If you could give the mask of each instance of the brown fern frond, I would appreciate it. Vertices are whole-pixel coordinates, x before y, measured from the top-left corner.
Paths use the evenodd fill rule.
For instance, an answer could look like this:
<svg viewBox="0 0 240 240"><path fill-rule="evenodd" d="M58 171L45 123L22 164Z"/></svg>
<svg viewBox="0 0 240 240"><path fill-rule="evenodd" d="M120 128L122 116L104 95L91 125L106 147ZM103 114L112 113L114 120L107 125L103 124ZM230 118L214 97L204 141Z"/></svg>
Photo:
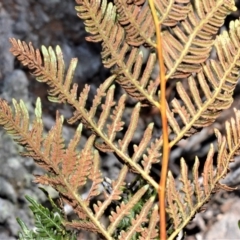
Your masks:
<svg viewBox="0 0 240 240"><path fill-rule="evenodd" d="M139 46L145 43L154 48L155 44L152 38L154 37L155 33L155 29L153 28L149 28L149 26L153 24L153 21L150 9L148 7L144 6L140 6L132 4L127 3L126 1L120 0L115 0L114 2L116 6L118 14L119 14L118 21L124 28L126 32L126 40L129 45L135 46Z"/></svg>
<svg viewBox="0 0 240 240"><path fill-rule="evenodd" d="M153 72L156 62L156 56L153 52L149 55L146 66L143 68L144 63L143 62L143 53L136 48L132 48L126 61L124 57L121 53L115 53L121 57L121 62L118 66L113 72L118 75L116 80L129 95L134 98L147 104L150 104L160 109L160 105L157 100L156 95L158 84L154 81L151 80L151 73Z"/></svg>
<svg viewBox="0 0 240 240"><path fill-rule="evenodd" d="M93 166L93 157L94 159L93 145L95 137L94 135L93 135L88 138L87 142L82 150L74 164L74 170L70 173L68 172L69 177L68 178L72 188L76 190L81 187L85 185L90 173L91 169ZM67 159L66 157L66 159L65 162ZM67 164L66 162L65 165Z"/></svg>
<svg viewBox="0 0 240 240"><path fill-rule="evenodd" d="M119 15L118 21L124 28L126 32L126 40L129 45L135 46L139 46L145 44L155 48L156 44L154 39L155 35L155 29L148 26L154 25L151 12L146 1L142 7L138 4L134 3L134 4L121 0L115 0L114 2L117 8L117 11ZM155 2L156 9L160 16L159 24L167 26L175 26L179 22L186 18L189 11L189 0L175 1L170 0L166 0L162 1L159 0Z"/></svg>
<svg viewBox="0 0 240 240"><path fill-rule="evenodd" d="M149 185L146 185L139 189L131 198L127 203L122 202L120 206L117 206L116 210L114 213L112 210L110 217L109 215L110 224L108 227L108 231L111 235L114 232L120 222L125 216L129 215L131 210L135 204L139 202L139 201L149 188Z"/></svg>
<svg viewBox="0 0 240 240"><path fill-rule="evenodd" d="M129 144L132 139L134 134L136 130L139 117L140 107L141 105L138 103L135 107L132 112L132 115L130 123L126 132L123 138L124 139L119 140L118 142L120 149L124 152L126 152L128 149Z"/></svg>
<svg viewBox="0 0 240 240"><path fill-rule="evenodd" d="M102 174L100 170L100 159L98 151L95 150L94 152L93 165L91 168L91 171L88 177L92 182L92 185L88 193L88 195L86 199L86 201L88 201L94 197L100 194L99 188L99 184L103 182Z"/></svg>
<svg viewBox="0 0 240 240"><path fill-rule="evenodd" d="M149 55L148 63L143 71L142 69L143 63L143 56L139 49L129 46L124 40L125 35L123 27L115 20L116 16L116 9L112 7L112 3L107 3L105 0L101 2L87 0L83 1L77 1L78 5L76 9L87 25L90 24L91 28L85 29L94 35L86 39L92 41L96 35L97 41L102 41L102 59L104 66L109 68L115 66L113 73L118 74L116 80L124 89L129 95L141 101L144 101L159 108L159 103L155 95L157 90L158 84L154 87L154 85L151 85L151 92L148 92L146 86L151 83L150 76L153 70L156 60L155 54ZM106 24L105 18L109 22ZM102 18L104 21L100 21Z"/></svg>
<svg viewBox="0 0 240 240"><path fill-rule="evenodd" d="M145 152L152 138L152 133L154 125L153 123L150 123L146 129L145 130L142 139L138 145L133 145L134 155L133 153L132 159L134 162L138 162L140 158L142 158L143 153ZM156 157L153 153L153 158ZM150 162L152 162L151 160Z"/></svg>
<svg viewBox="0 0 240 240"><path fill-rule="evenodd" d="M57 114L55 126L50 130L47 136L43 136L43 132L41 112L41 104L38 98L36 105L35 113L36 117L30 129L26 106L22 102L18 103L13 99L13 104L15 112L13 113L10 107L2 100L0 100L0 123L13 137L19 144L24 146L25 148L24 156L28 156L33 157L36 162L48 172L48 175L38 176L36 177L35 182L53 186L60 194L61 198L67 203L71 205L79 218L86 221L82 226L85 230L89 230L89 226L94 224L94 229L98 229L97 231L104 235L107 239L111 238L104 228L93 215L91 210L88 205L91 197L98 195L97 187L101 181L101 176L93 178L88 176L92 170L95 174L97 171L98 154L93 151L93 146L95 135L92 135L88 140L84 147L80 152L76 151L76 147L80 140L82 125L78 127L74 137L70 142L68 147L65 146L62 136L62 131L63 117ZM92 188L89 197L86 199L82 199L79 194L79 188L85 184L88 177L92 182ZM72 161L74 162L74 168L67 167L67 164ZM69 157L74 158L70 160Z"/></svg>
<svg viewBox="0 0 240 240"><path fill-rule="evenodd" d="M12 135L13 139L19 144L27 147L27 153L23 151L22 155L24 156L28 154L38 162L40 166L46 170L51 172L51 168L49 166L46 162L41 160L45 158L40 151L35 151L36 147L38 150L42 143L43 125L41 115L41 106L39 98L36 104L36 108L35 112L36 116L31 129L29 131L29 115L25 105L21 100L18 104L16 100L13 100L14 112L5 100L0 99L0 123L8 133Z"/></svg>
<svg viewBox="0 0 240 240"><path fill-rule="evenodd" d="M142 5L147 1L145 0L127 0L126 2L129 4L133 4L138 5L136 6Z"/></svg>
<svg viewBox="0 0 240 240"><path fill-rule="evenodd" d="M76 84L75 83L71 89L72 74L75 67L75 63L71 63L67 72L65 81L63 75L64 63L61 50L59 46L57 46L55 55L50 46L48 50L44 47L43 48L44 61L37 60L33 57L37 55L38 49L35 55L27 59L25 63L27 65L33 65L32 69L35 69L33 73L37 76L37 80L41 82L45 82L53 89L49 91L50 96L50 100L62 102L67 101L69 105L75 108L75 112L69 122L71 124L80 119L85 126L92 130L93 133L101 138L107 147L107 150L110 149L133 169L141 174L154 188L158 189L158 185L150 176L146 174L140 166L131 160L125 149L131 140L130 137L133 136L134 127L128 128L130 130L123 140L124 146L116 146L114 142L110 141L105 132L105 128L107 116L106 113L114 106L113 97L115 86L113 85L109 87L116 76L114 75L110 77L99 87L90 112L86 110L85 105L89 89L87 86L80 95L79 100L77 100ZM16 39L10 39L13 46L11 50L18 58L25 59L25 57L31 48L31 43L28 49L27 45L15 40ZM97 123L94 120L94 116L97 108L101 103L103 96L105 96L105 102L102 106L104 109ZM140 111L140 103L136 107L136 113ZM133 117L135 118L135 124L138 120L137 115ZM21 45L26 45L25 49ZM71 61L75 62L78 60L73 60ZM43 63L43 66L38 64Z"/></svg>
<svg viewBox="0 0 240 240"><path fill-rule="evenodd" d="M64 159L68 159L68 161L66 161L62 162L62 172L65 176L66 175L73 172L75 168L76 162L78 162L79 161L78 156L76 149L79 143L81 138L82 128L83 128L82 124L79 124L78 128L77 128L75 133L73 137L70 141L68 145L68 147L65 151L65 154ZM45 152L48 156L48 154L46 151ZM47 146L43 148L46 149ZM49 145L48 145L49 147L51 146Z"/></svg>
<svg viewBox="0 0 240 240"><path fill-rule="evenodd" d="M120 234L119 239L122 240L128 240L132 239L132 238L134 234L142 232L144 230L142 226L142 224L146 223L149 221L147 217L147 215L152 206L155 199L155 197L153 196L144 204L139 215L136 215L136 217L132 219L131 223L131 227L126 231L121 231Z"/></svg>
<svg viewBox="0 0 240 240"><path fill-rule="evenodd" d="M239 33L240 23L238 20L231 23L229 34L225 32L217 37L215 43L218 59L218 61L212 60L206 63L202 64L202 69L195 77L188 77L188 85L190 93L187 93L181 82L177 83L177 91L181 100L173 99L171 103L171 110L167 108L168 121L171 128L177 137L169 144L172 146L184 136L189 136L196 132L198 128L205 127L215 121L223 109L229 108L233 100L232 99L233 91L238 80L238 75L240 60L239 62L240 54L240 37ZM181 127L180 123L177 124L176 117L179 116L184 127ZM200 90L204 95L204 99L201 96Z"/></svg>
<svg viewBox="0 0 240 240"><path fill-rule="evenodd" d="M159 24L163 25L164 26L171 26L171 27L176 25L183 20L186 19L188 14L190 10L189 8L190 2L189 0L180 0L176 1L172 0L157 0L155 3L155 7L160 16Z"/></svg>
<svg viewBox="0 0 240 240"><path fill-rule="evenodd" d="M161 155L162 155L160 150L162 149L163 142L162 137L159 139L157 139L153 142L151 142L150 147L147 148L147 153L142 155L143 160L141 162L144 168L144 171L147 173L149 173L151 169L152 164L158 163L160 161Z"/></svg>
<svg viewBox="0 0 240 240"><path fill-rule="evenodd" d="M151 213L150 214L150 219L149 223L148 228L142 228L144 229L140 232L141 236L140 235L139 240L149 240L154 239L158 237L158 232L156 228L157 224L159 220L159 216L158 215L159 211L158 209L158 205L155 204Z"/></svg>
<svg viewBox="0 0 240 240"><path fill-rule="evenodd" d="M234 189L218 182L227 175L229 162L233 161L234 156L239 155L240 143L239 141L240 137L239 125L240 127L240 112L235 109L235 118L231 118L231 120L226 122L226 137L221 135L219 131L215 129L215 133L218 141L217 163L216 168L213 163L214 151L213 145L211 145L204 166L202 175L203 179L202 183L199 182L199 177L198 173L199 161L197 157L196 157L192 175L194 180L190 181L188 177L188 169L184 159L181 159L181 176L180 181L183 183L179 190L176 188L174 179L170 171L169 173L167 187L167 202L168 204L167 211L173 222L174 232L168 239L173 239L178 233L202 207L209 199L212 193L219 189L232 190Z"/></svg>
<svg viewBox="0 0 240 240"><path fill-rule="evenodd" d="M125 182L126 176L129 170L127 166L128 165L124 165L121 170L117 179L112 181L112 190L111 192L105 200L106 201L102 202L98 201L97 204L94 205L94 210L96 214L95 215L97 219L101 219L100 218L104 213L104 212L111 203L115 200L119 200L122 198L121 194L122 196L123 189L125 185Z"/></svg>
<svg viewBox="0 0 240 240"><path fill-rule="evenodd" d="M133 145L134 152L132 156L131 155L131 160L136 163L143 158L142 163L144 167L144 171L147 173L150 171L152 164L159 162L161 154L159 152L162 146L162 141L155 140L155 144L151 143L151 148L147 148L152 139L152 133L154 125L151 122L144 132L142 140L138 145ZM122 139L118 139L117 143L116 145L121 152L127 154L129 144L132 140L135 132L137 128L139 115L140 111L140 102L134 108L132 112L131 118L132 120L129 125ZM113 111L113 115L111 115L112 120L112 124L107 126L108 128L108 132L107 136L109 140L114 141L115 139L116 133L122 129L122 122L121 120L124 107L120 105L124 104L125 96L123 95L118 103L119 104ZM100 150L106 152L111 152L112 150L106 142L98 142L94 145ZM130 165L130 169L139 172L131 166ZM143 153L147 152L147 155ZM117 108L119 111L116 112Z"/></svg>
<svg viewBox="0 0 240 240"><path fill-rule="evenodd" d="M127 95L123 94L120 98L117 105L110 116L111 120L112 118L112 123L107 125L108 131L108 136L111 141L115 140L116 134L118 132L122 130L124 125L124 121L123 123L122 118L124 111L125 107L125 103L127 96Z"/></svg>
<svg viewBox="0 0 240 240"><path fill-rule="evenodd" d="M163 48L165 64L167 70L166 79L173 78L184 78L193 73L199 72L201 68L201 64L204 63L209 56L214 40L215 36L222 25L226 16L237 9L233 0L222 0L218 1L212 0L203 0L205 1L195 0L193 8L192 3L189 7L190 11L186 19L181 22L175 27L170 30L172 31L165 31L163 35Z"/></svg>
<svg viewBox="0 0 240 240"><path fill-rule="evenodd" d="M94 42L98 42L103 40L103 36L99 30L98 26L101 25L103 32L106 28L109 32L113 28L116 21L116 8L111 2L107 2L106 0L101 1L85 0L76 0L77 5L78 4L75 8L79 17L84 20L85 27L86 31L92 34L93 35L86 38L86 40Z"/></svg>
<svg viewBox="0 0 240 240"><path fill-rule="evenodd" d="M84 221L74 221L70 222L64 222L63 224L67 227L74 229L76 229L80 230L85 229L85 231L93 232L102 234L101 233L98 228L95 227L93 223Z"/></svg>

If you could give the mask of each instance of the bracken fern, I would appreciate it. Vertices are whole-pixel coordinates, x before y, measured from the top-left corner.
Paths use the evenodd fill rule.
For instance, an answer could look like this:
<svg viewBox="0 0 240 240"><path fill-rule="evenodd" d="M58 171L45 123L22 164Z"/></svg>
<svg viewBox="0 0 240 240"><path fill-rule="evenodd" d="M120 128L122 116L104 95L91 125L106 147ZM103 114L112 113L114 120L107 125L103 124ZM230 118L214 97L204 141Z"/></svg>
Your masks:
<svg viewBox="0 0 240 240"><path fill-rule="evenodd" d="M51 186L59 192L62 201L72 206L78 217L75 221L62 220L63 226L94 232L106 239L160 239L174 239L209 199L212 193L219 189L232 190L219 182L227 174L229 164L240 151L240 111L235 110L235 116L225 123L226 132L224 136L216 129L215 133L218 141L217 148L217 163L213 164L214 148L212 144L207 155L202 173L203 181L199 181L199 160L197 156L191 174L188 173L188 166L185 160L181 158L181 175L178 180L174 179L173 174L168 172L166 187L164 180L160 185L151 174L152 164L162 163L162 169L167 169L168 154L164 156L164 146L167 152L183 138L187 138L214 122L223 110L229 108L233 100L232 96L238 80L240 64L240 20L230 22L229 31L218 33L227 15L236 10L233 0L160 0L150 1L140 0L76 0L77 4L76 9L78 16L84 21L86 30L89 34L87 41L102 42L102 61L105 67L111 69L111 75L98 88L90 107L86 106L90 86L86 85L79 94L78 85L72 81L78 59L72 59L67 70L60 46L55 48L42 46L41 51L28 44L15 39L10 39L12 46L11 51L23 65L27 66L39 82L47 83L50 88L48 92L50 101L69 104L74 110L72 117L66 121L70 124L80 123L69 144L65 145L62 133L64 118L57 112L55 125L47 134L43 134L43 126L40 99L37 100L34 120L30 123L27 109L23 102L13 101L13 110L4 100L0 99L0 124L12 135L14 140L26 148L22 155L32 157L47 173L41 176L36 176L35 182ZM111 183L111 193L105 193L105 198L96 198L100 193L99 186L103 181L100 165L100 152L111 152L123 163L118 176ZM139 116L142 108L146 106L161 111L163 130L159 138L153 134L156 129L153 122L146 126L141 141L133 147L133 154L129 154L128 148L138 127ZM123 119L127 97L135 98L136 103L132 111L130 124L126 127ZM177 97L169 102L165 100L164 86L170 81L177 81L176 87ZM79 150L79 145L83 128L88 128L91 132L85 145ZM100 221L110 206L114 206L105 225ZM126 177L129 172L133 172L138 176L132 183L126 183ZM115 84L118 84L126 91L117 98L115 92ZM160 61L160 77L153 78L153 72ZM84 186L88 188L88 195L83 198L81 194ZM147 48L149 54L145 57L142 48ZM167 129L173 138L166 140ZM209 55L213 50L216 54L214 59ZM165 212L165 203L168 223L164 220ZM176 187L176 181L181 181L181 187ZM164 179L164 170L159 179ZM160 197L160 206L158 200L158 192ZM159 221L159 210L162 217Z"/></svg>

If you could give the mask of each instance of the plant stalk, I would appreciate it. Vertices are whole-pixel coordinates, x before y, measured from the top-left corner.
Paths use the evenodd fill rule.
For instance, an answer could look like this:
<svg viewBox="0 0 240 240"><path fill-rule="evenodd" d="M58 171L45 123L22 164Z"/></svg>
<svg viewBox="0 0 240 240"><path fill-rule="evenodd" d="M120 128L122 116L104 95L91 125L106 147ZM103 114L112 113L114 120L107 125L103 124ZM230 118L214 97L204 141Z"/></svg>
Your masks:
<svg viewBox="0 0 240 240"><path fill-rule="evenodd" d="M168 127L166 111L166 85L165 70L163 58L162 45L161 30L153 0L149 0L149 3L153 17L154 22L156 31L157 51L160 73L160 104L161 106L160 111L162 123L163 146L162 166L160 178L158 196L159 194L159 203L160 225L160 240L167 240L166 226L166 222L165 201L165 192L167 176L168 166L169 155L170 147L169 149L168 131Z"/></svg>

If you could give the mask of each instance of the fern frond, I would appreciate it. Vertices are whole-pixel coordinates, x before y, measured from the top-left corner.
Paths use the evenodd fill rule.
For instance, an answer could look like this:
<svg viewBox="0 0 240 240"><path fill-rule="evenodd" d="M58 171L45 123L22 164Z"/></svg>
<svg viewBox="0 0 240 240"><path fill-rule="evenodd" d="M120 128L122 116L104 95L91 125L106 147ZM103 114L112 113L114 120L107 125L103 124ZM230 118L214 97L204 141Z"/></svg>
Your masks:
<svg viewBox="0 0 240 240"><path fill-rule="evenodd" d="M140 145L133 145L134 155L133 153L132 159L134 162L138 162L140 158L142 158L143 153L145 152L152 138L152 133L154 126L153 122L152 124L151 122L145 130L142 139L139 144ZM154 158L155 156L153 155L152 157ZM153 162L151 161L150 161L148 162Z"/></svg>
<svg viewBox="0 0 240 240"><path fill-rule="evenodd" d="M107 1L93 1L85 0L83 1L77 1L78 5L76 8L80 17L85 21L87 31L93 34L93 36L87 38L87 40L94 41L102 41L102 57L104 66L109 68L115 66L116 68L113 72L118 75L116 80L130 96L139 100L147 102L156 107L159 108L159 103L155 95L157 90L158 84L153 85L150 76L153 70L156 60L155 54L150 54L148 62L142 74L141 73L141 69L143 65L142 53L136 48L129 46L124 40L124 28L115 20L116 14L116 9L112 7L112 3L107 3ZM151 86L148 91L147 85ZM109 24L105 24L107 20ZM90 25L90 30L88 27Z"/></svg>
<svg viewBox="0 0 240 240"><path fill-rule="evenodd" d="M155 35L155 29L148 26L154 25L153 21L151 11L148 6L148 3L145 1L144 5L140 4L132 3L121 0L115 0L114 2L117 8L118 15L118 21L124 28L126 32L126 42L130 45L135 46L139 46L145 44L155 48L156 44L154 39ZM161 1L159 0L155 2L156 9L161 17L159 21L159 25L171 26L175 26L179 22L186 18L189 11L189 0L175 1L167 0Z"/></svg>
<svg viewBox="0 0 240 240"><path fill-rule="evenodd" d="M66 222L63 224L67 227L74 229L81 230L83 229L89 232L98 233L99 231L99 230L92 222L86 221L79 221L81 220L77 221L75 220L71 222ZM107 239L111 239L110 237Z"/></svg>
<svg viewBox="0 0 240 240"><path fill-rule="evenodd" d="M190 1L188 0L181 0L177 1L169 0L158 0L155 2L155 6L157 11L161 17L159 23L160 24L166 26L170 26L172 27L176 25L183 20L186 19L188 14L190 10L189 5L190 5Z"/></svg>
<svg viewBox="0 0 240 240"><path fill-rule="evenodd" d="M154 164L160 162L161 155L162 155L160 150L161 150L163 145L163 141L162 137L159 139L157 139L153 142L151 142L150 147L147 148L147 153L142 155L143 160L141 162L144 168L144 171L147 173L149 173L151 169L152 164Z"/></svg>
<svg viewBox="0 0 240 240"><path fill-rule="evenodd" d="M41 52L33 48L32 44L10 39L12 46L11 51L22 63L30 69L39 82L47 83L50 87L49 100L55 102L66 103L74 109L73 114L67 123L74 124L80 121L75 133L69 144L65 144L62 134L64 119L57 111L55 126L44 136L43 131L41 104L37 99L34 122L29 123L28 111L22 101L13 100L13 108L9 107L6 102L0 99L0 123L25 150L22 155L31 157L48 172L44 176L36 176L35 182L53 186L59 193L60 199L72 206L79 219L78 221L66 222L59 215L48 212L44 216L42 208L36 210L38 225L41 234L50 239L54 236L48 227L52 230L58 227L55 222L77 229L95 232L105 239L154 239L159 237L159 231L166 230L170 239L174 239L178 234L209 199L212 193L218 189L233 190L219 181L228 173L228 166L236 154L240 154L240 111L235 110L235 117L226 122L226 136L215 130L218 150L216 154L211 144L202 173L202 182L199 181L199 161L196 157L192 172L192 180L189 179L188 166L182 157L181 162L180 187L176 188L176 181L170 171L168 175L166 198L170 229L165 227L165 207L164 203L158 216L158 206L155 202L157 193L164 193L166 174L161 175L160 186L150 175L153 164L160 162L163 149L163 173L166 173L169 148L167 119L173 137L170 148L184 137L188 137L214 122L223 109L229 108L232 102L232 96L239 77L240 57L240 21L231 22L229 31L216 36L226 17L230 12L235 10L234 0L153 0L157 12L151 11L146 0L76 0L78 15L84 22L87 31L90 35L86 39L92 42L102 42L102 61L105 67L111 68L112 76L108 78L98 88L90 106L86 107L89 96L90 86L86 85L79 95L78 85L73 83L73 76L78 61L74 57L66 69L61 49L42 46ZM105 192L93 204L93 199L101 194L99 186L104 181L100 169L100 156L98 150L105 152L112 152L122 163L119 175L112 180L109 189ZM141 108L145 105L150 105L160 110L163 124L163 136L154 137L154 124L150 123L144 130L141 140L136 144L132 145L138 127ZM127 93L138 101L131 112L129 124L124 123L124 116L127 94L121 95L119 100L115 100L115 80ZM172 100L170 104L165 103L165 80L184 77L187 83L176 83L177 97ZM152 79L158 61L165 65L167 71L164 79L164 66L160 68L161 80L159 93L159 78ZM82 133L83 126L91 131L87 141L81 149L78 148ZM103 225L100 220L109 208L111 212L108 222ZM156 43L156 32L159 44L160 24L162 27L163 47ZM35 236L21 221L24 235ZM217 60L207 59L214 46ZM163 49L164 57L157 58L154 51ZM138 175L131 183L127 182L129 172L132 176ZM160 204L165 202L164 195L159 194ZM214 156L217 156L216 167L213 162ZM147 48L148 53L144 53L143 47ZM160 237L165 239L165 233ZM57 230L62 231L61 225ZM154 16L154 28L152 12Z"/></svg>
<svg viewBox="0 0 240 240"><path fill-rule="evenodd" d="M149 214L151 215L150 220L148 226L148 228L144 228L143 231L140 232L140 235L139 240L154 239L158 237L158 232L156 228L157 224L159 220L158 211L158 205L155 204L151 213Z"/></svg>
<svg viewBox="0 0 240 240"><path fill-rule="evenodd" d="M124 165L121 170L117 179L112 181L112 189L111 194L108 195L104 202L102 202L98 201L97 204L94 204L94 209L96 218L99 219L104 213L104 212L111 203L115 200L120 200L122 197L123 189L125 185L125 179L129 169L128 169L127 165Z"/></svg>
<svg viewBox="0 0 240 240"><path fill-rule="evenodd" d="M187 18L169 31L165 31L163 35L163 49L165 64L167 70L166 79L175 78L183 78L188 76L192 73L200 72L201 64L204 63L209 56L215 37L220 27L224 22L225 17L233 11L237 11L233 0L222 0L218 1L212 0L196 0L194 3L194 7L191 3L189 6L190 11L189 12Z"/></svg>
<svg viewBox="0 0 240 240"><path fill-rule="evenodd" d="M27 155L33 158L39 163L39 165L47 171L51 170L45 162L41 161L44 157L41 152L37 152L33 149L38 149L41 145L43 140L42 137L43 129L43 125L41 117L41 108L40 99L37 100L35 114L36 112L36 118L32 124L32 128L33 129L29 130L29 115L27 109L25 105L21 99L19 103L13 99L13 104L14 112L5 100L0 99L0 123L4 128L13 138L18 144L22 145L26 145ZM26 155L23 151L22 156ZM26 144L30 142L30 145Z"/></svg>
<svg viewBox="0 0 240 240"><path fill-rule="evenodd" d="M239 33L240 23L238 20L231 23L229 34L226 32L218 36L215 42L216 52L217 50L218 61L212 60L206 63L202 64L202 70L196 76L196 78L192 77L188 77L188 85L190 93L187 93L181 82L177 83L177 91L180 97L180 100L174 99L171 103L171 110L167 108L168 122L176 136L176 138L169 144L172 146L184 136L189 136L196 132L198 128L207 126L216 120L223 109L229 108L233 100L232 99L233 91L237 83L238 79L240 52L240 37ZM176 117L179 116L184 127L177 123ZM202 101L202 99L200 91L205 95Z"/></svg>
<svg viewBox="0 0 240 240"><path fill-rule="evenodd" d="M120 0L115 0L114 2L116 6L118 14L119 14L118 21L124 28L126 32L126 42L130 45L135 46L139 46L146 42L150 47L155 47L156 44L154 42L152 38L153 38L155 33L155 29L153 28L149 28L149 26L153 24L153 22L151 12L148 7L144 6L139 6L132 4L127 3L126 1Z"/></svg>
<svg viewBox="0 0 240 240"><path fill-rule="evenodd" d="M213 145L211 145L204 165L203 174L202 172L203 180L201 184L199 181L199 177L198 173L199 161L196 156L192 174L194 179L191 182L188 178L188 169L184 159L181 159L181 176L180 180L182 183L181 189L176 189L175 182L171 172L169 172L167 187L167 202L168 204L167 211L173 223L174 231L168 239L174 239L180 231L201 208L209 199L212 193L220 189L231 190L234 189L224 185L219 182L227 173L229 164L238 153L239 155L240 145L239 139L240 137L239 125L240 127L240 112L235 109L235 118L231 118L231 120L226 122L226 137L221 135L221 133L215 128L215 133L218 141L217 164L215 168L213 163L214 151Z"/></svg>
<svg viewBox="0 0 240 240"><path fill-rule="evenodd" d="M109 88L112 82L115 78L115 75L110 77L101 85L93 102L92 108L88 111L86 110L85 105L89 88L87 85L77 101L76 93L77 86L75 83L71 89L70 83L72 79L72 70L68 70L68 71L65 81L63 77L63 66L62 53L60 47L56 47L56 56L50 46L49 53L45 53L47 48L43 47L44 61L40 60L35 65L34 57L28 58L26 62L23 62L27 65L34 65L34 73L41 82L46 82L53 90L49 91L51 99L62 102L67 101L75 110L73 116L69 121L71 124L81 119L82 123L93 131L94 134L99 136L107 147L107 150L110 149L133 169L141 174L143 178L147 180L156 189L158 189L158 184L147 174L144 171L137 163L133 162L126 152L126 149L131 139L138 120L137 116L134 116L134 125L132 124L128 129L127 133L122 141L123 146L117 145L112 141L110 141L103 128L106 124L106 116L105 112L110 112L110 109L114 106L113 97L115 86L113 85ZM13 45L11 51L20 59L25 59L25 55L32 49L31 44L26 51L27 45L13 39L9 39ZM96 110L105 95L105 104L102 105L104 109L97 123L94 121L94 117ZM54 70L55 75L52 75L53 69L60 64L60 70L58 71ZM140 111L140 102L135 109L136 114ZM37 65L41 62L44 62L44 65ZM73 69L71 63L69 69ZM37 55L38 50L33 54ZM22 47L24 44L25 48Z"/></svg>
<svg viewBox="0 0 240 240"><path fill-rule="evenodd" d="M109 217L111 223L110 224L108 228L108 232L112 234L115 230L120 222L125 216L130 214L130 212L133 208L134 205L139 202L143 195L145 194L149 187L148 184L137 191L131 198L126 205L123 201L120 206L117 206L116 211L117 212L114 212L112 211L110 216Z"/></svg>
<svg viewBox="0 0 240 240"><path fill-rule="evenodd" d="M55 210L51 211L47 208L43 207L42 205L37 203L34 199L28 196L26 196L26 198L30 204L30 208L34 215L35 223L35 229L33 230L29 230L25 224L21 219L17 219L18 222L21 227L22 230L19 235L19 239L22 240L29 240L34 239L38 240L42 239L57 240L73 240L77 237L73 234L70 235L70 232L66 230L64 226L63 225L64 220L63 217L60 212Z"/></svg>
<svg viewBox="0 0 240 240"><path fill-rule="evenodd" d="M92 185L90 189L87 197L86 200L87 201L100 194L99 188L99 184L103 182L102 174L99 169L100 169L100 159L98 151L95 151L94 153L94 157L92 162L93 166L91 167L91 171L88 177L92 182Z"/></svg>
<svg viewBox="0 0 240 240"><path fill-rule="evenodd" d="M24 126L28 123L26 111L26 107L22 102L18 103L13 99L15 114L13 114L11 109L4 100L0 100L0 123L13 137L17 142L25 147L26 152L23 152L25 156L33 157L38 164L47 170L49 175L36 177L35 182L53 186L61 195L65 202L70 204L78 215L80 219L84 219L86 222L86 226L89 226L88 222L94 225L96 229L108 239L111 238L104 228L93 215L91 210L88 205L89 203L89 199L83 199L80 197L78 192L80 187L85 184L86 180L94 164L92 164L94 159L98 157L92 150L95 136L90 137L83 150L79 152L74 153L74 150L80 139L80 134L82 127L78 127L75 137L70 141L69 148L64 145L62 137L62 130L63 118L57 114L56 125L49 131L48 135L44 137L42 133L41 105L40 100L37 100L35 113L36 117L30 129L30 126ZM66 172L67 169L62 168L67 165L69 154L74 159L74 170L71 172ZM95 185L94 190L99 182L99 178L92 184Z"/></svg>
<svg viewBox="0 0 240 240"><path fill-rule="evenodd" d="M119 238L119 239L124 240L128 240L132 239L134 235L143 231L142 224L146 223L148 222L148 218L146 217L149 212L149 211L151 208L155 199L155 197L153 196L144 204L139 215L135 215L137 216L133 218L131 222L131 227L126 231L121 231Z"/></svg>

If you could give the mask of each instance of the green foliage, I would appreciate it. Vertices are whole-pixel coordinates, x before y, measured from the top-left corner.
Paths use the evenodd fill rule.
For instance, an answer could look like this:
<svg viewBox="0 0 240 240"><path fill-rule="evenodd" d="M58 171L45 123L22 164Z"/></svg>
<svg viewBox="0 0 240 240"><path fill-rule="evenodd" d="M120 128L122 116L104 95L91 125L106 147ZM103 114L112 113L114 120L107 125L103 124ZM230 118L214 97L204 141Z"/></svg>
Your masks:
<svg viewBox="0 0 240 240"><path fill-rule="evenodd" d="M53 208L52 211L38 203L32 198L30 196L26 196L27 201L30 203L30 208L34 216L35 224L35 228L31 231L22 220L18 218L17 219L22 231L19 234L19 240L56 240L76 240L76 234L70 230L66 230L63 224L64 220L63 215L60 210L50 198L49 199Z"/></svg>

